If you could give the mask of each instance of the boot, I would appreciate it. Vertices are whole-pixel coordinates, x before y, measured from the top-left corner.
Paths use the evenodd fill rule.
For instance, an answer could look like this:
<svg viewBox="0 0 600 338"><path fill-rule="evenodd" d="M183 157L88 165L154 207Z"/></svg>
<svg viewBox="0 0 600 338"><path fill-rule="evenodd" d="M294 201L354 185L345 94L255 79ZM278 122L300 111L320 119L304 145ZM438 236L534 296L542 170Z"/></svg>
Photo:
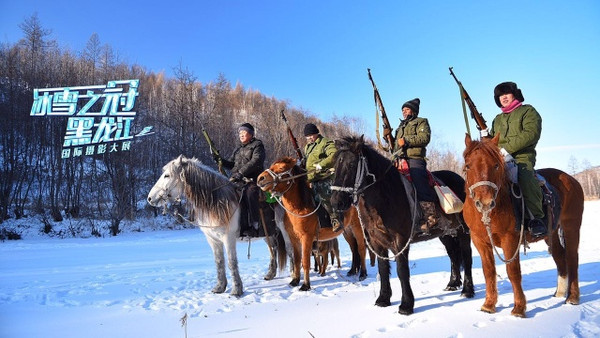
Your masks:
<svg viewBox="0 0 600 338"><path fill-rule="evenodd" d="M531 220L530 220L528 224L530 233L531 233L532 237L537 239L537 238L545 236L547 232L547 228L543 221L540 219L536 218Z"/></svg>
<svg viewBox="0 0 600 338"><path fill-rule="evenodd" d="M423 217L421 220L422 224L421 227L421 231L425 234L429 234L429 230L436 225L439 219L439 215L437 215L436 207L434 202L420 201L420 205L423 212Z"/></svg>

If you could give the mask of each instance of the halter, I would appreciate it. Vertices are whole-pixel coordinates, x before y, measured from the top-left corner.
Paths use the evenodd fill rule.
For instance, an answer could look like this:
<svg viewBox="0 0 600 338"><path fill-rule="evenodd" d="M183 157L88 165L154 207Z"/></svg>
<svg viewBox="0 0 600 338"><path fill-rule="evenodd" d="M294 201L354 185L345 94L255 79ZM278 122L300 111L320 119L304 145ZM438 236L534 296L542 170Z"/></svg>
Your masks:
<svg viewBox="0 0 600 338"><path fill-rule="evenodd" d="M503 262L507 264L513 261L517 257L521 243L523 243L524 237L524 228L523 219L522 219L519 239L519 243L515 251L510 259L506 259L506 257L502 257L494 244L490 223L492 219L488 216L492 210L496 205L495 201L499 192L498 186L494 183L490 181L484 180L486 181L479 181L468 187L470 198L473 199L475 198L473 190L478 187L483 186L487 186L491 187L494 191L494 195L493 202L492 206L487 210L482 212L481 207L475 204L476 209L482 214L481 220L485 227L490 241L490 243L499 259ZM518 196L514 190L514 184L511 184L511 193L517 198L522 196ZM522 212L525 210L524 199L521 198L521 204Z"/></svg>
<svg viewBox="0 0 600 338"><path fill-rule="evenodd" d="M307 214L303 215L298 214L286 208L281 201L281 197L290 190L295 179L307 175L314 170L304 172L304 173L293 175L291 173L294 168L295 167L291 167L290 169L279 174L274 172L270 169L265 170L272 178L274 182L268 183L274 187L282 182L287 182L287 188L282 192L277 192L273 191L272 196L285 211L297 217L304 218L313 215L318 210L321 205L320 199L318 204L313 211ZM285 178L281 178L285 175L289 176Z"/></svg>
<svg viewBox="0 0 600 338"><path fill-rule="evenodd" d="M494 192L493 203L491 207L486 212L482 212L481 207L476 205L477 210L483 215L481 221L485 224L489 224L491 220L489 214L496 205L495 201L497 197L499 190L498 186L494 183L490 181L484 180L486 181L479 181L475 183L468 188L471 199L474 199L475 196L473 190L478 187L483 186L488 186L492 188Z"/></svg>
<svg viewBox="0 0 600 338"><path fill-rule="evenodd" d="M337 186L333 185L330 187L332 191L336 191L345 192L353 196L353 205L358 205L358 199L363 193L367 188L371 186L377 182L374 174L370 172L368 167L367 160L361 152L358 163L354 185L353 187L347 187ZM372 177L372 183L368 184L361 188L363 182L367 176Z"/></svg>

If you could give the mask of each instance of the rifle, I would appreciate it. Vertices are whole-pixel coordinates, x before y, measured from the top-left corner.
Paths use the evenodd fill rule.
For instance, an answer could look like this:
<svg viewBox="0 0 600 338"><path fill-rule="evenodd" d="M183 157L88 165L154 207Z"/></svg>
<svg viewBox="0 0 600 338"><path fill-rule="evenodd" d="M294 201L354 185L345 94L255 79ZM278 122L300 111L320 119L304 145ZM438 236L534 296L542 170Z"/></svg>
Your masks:
<svg viewBox="0 0 600 338"><path fill-rule="evenodd" d="M203 124L201 124L202 132L209 146L210 152L213 157L217 159L218 169L220 173L226 176L227 176L222 164L222 158L219 152L214 144L211 139Z"/></svg>
<svg viewBox="0 0 600 338"><path fill-rule="evenodd" d="M463 107L463 111L468 134L470 134L469 126L465 106L465 101L468 106L471 113L471 118L475 119L477 129L480 131L482 130L486 130L487 128L486 122L481 113L479 113L475 105L461 83L457 78L453 72L453 67L449 67L450 73L453 77L458 85L460 90Z"/></svg>
<svg viewBox="0 0 600 338"><path fill-rule="evenodd" d="M394 138L392 134L393 129L392 129L386 113L379 93L375 83L373 79L369 68L367 68L368 72L368 76L371 83L373 87L374 93L374 99L376 107L376 132L378 144L381 150L388 151L393 154L393 150L395 142ZM388 147L383 146L380 140L379 125L379 115L381 115L382 122L383 126L383 140L387 143Z"/></svg>
<svg viewBox="0 0 600 338"><path fill-rule="evenodd" d="M280 113L281 117L282 118L286 125L287 131L295 151L296 151L297 159L301 161L302 161L304 157L299 147L297 140L294 135L292 131L284 114L284 109L282 109Z"/></svg>

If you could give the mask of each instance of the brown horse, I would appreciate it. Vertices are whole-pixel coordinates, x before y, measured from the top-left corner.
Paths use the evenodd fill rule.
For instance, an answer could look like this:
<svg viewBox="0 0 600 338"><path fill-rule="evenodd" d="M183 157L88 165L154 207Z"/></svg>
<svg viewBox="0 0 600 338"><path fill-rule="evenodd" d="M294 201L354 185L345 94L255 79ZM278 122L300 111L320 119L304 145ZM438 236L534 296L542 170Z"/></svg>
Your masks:
<svg viewBox="0 0 600 338"><path fill-rule="evenodd" d="M521 283L522 279L518 252L523 236L523 230L519 231L510 195L511 191L510 183L505 174L504 161L498 147L498 137L474 142L467 133L465 140L466 148L464 152L467 197L463 211L464 218L471 231L471 238L481 257L486 284L486 298L481 310L490 313L495 313L498 294L494 253L495 247L502 248L505 258L507 273L514 291L514 306L510 314L519 317L525 317L526 300ZM559 192L561 210L560 215L553 215L559 221L556 229L551 230L545 240L549 247L558 270L558 282L554 297L566 297L566 303L578 305L580 295L578 281L578 250L584 202L583 192L579 183L572 177L558 169L542 169L537 171L541 175ZM528 233L525 239L533 240Z"/></svg>
<svg viewBox="0 0 600 338"><path fill-rule="evenodd" d="M286 211L284 219L284 225L293 247L293 261L292 280L290 285L295 286L299 285L300 277L300 265L304 272L304 281L299 290L305 291L310 290L310 280L309 276L312 245L314 241L325 241L335 238L343 233L345 238L353 249L353 255L360 255L360 272L359 279L363 281L366 277L366 247L362 230L355 210L350 210L344 214L344 230L333 231L331 227L320 228L319 223L319 218L316 212L318 207L314 202L312 192L307 182L306 175L296 164L296 160L290 157L283 157L272 164L270 168L266 170L257 177L257 185L264 191L268 191L276 196L280 196L282 205Z"/></svg>

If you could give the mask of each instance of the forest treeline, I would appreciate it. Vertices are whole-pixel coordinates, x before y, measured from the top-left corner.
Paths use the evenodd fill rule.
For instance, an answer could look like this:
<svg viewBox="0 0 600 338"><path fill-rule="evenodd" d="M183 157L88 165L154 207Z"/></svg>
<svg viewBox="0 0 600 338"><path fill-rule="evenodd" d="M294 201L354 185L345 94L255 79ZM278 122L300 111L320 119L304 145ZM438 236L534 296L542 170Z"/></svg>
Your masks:
<svg viewBox="0 0 600 338"><path fill-rule="evenodd" d="M257 137L264 142L267 152L267 163L273 162L277 157L295 154L279 112L284 109L289 124L302 145L301 131L306 122L318 123L323 134L336 137L353 133L352 128L360 123L357 119L343 118L324 123L306 111L293 107L287 101L263 95L260 91L245 88L239 83L232 85L222 73L213 81L204 84L198 81L192 72L181 64L174 68L174 77L148 71L139 65L131 65L119 60L113 49L107 44L102 45L97 34L92 34L84 50L77 52L61 48L57 42L50 39L50 30L43 28L37 16L33 15L22 23L23 38L15 44L0 46L0 149L1 153L0 204L0 223L7 219L39 214L54 221L60 221L64 216L78 218L111 219L111 233L118 234L120 222L124 219L133 219L159 175L164 164L181 154L190 157L196 157L208 165L214 165L202 128L206 130L223 155L229 157L238 143L237 126L247 121L255 126ZM136 100L136 117L134 123L136 127L152 126L154 134L141 138L133 143L129 151L109 152L99 155L62 158L61 153L67 125L67 116L31 117L34 89L97 85L105 84L111 80L140 79L139 94Z"/></svg>
<svg viewBox="0 0 600 338"><path fill-rule="evenodd" d="M61 47L57 41L50 39L51 31L42 26L35 14L19 25L23 33L22 39L16 43L0 45L0 189L0 223L8 219L39 215L47 225L47 231L51 231L51 221L60 221L65 217L110 220L111 234L116 235L122 220L136 218L138 210L143 209L147 193L158 177L164 164L181 154L190 157L196 157L206 164L214 165L207 143L201 133L204 127L223 156L229 156L237 145L237 125L246 122L253 124L267 151L267 165L282 156L295 154L279 112L285 110L286 117L300 144L304 146L303 127L306 122L316 123L323 134L331 138L364 133L361 119L346 117L335 117L329 122L322 121L310 112L294 107L287 101L264 95L257 90L247 89L240 83L233 84L222 74L209 83L201 83L189 69L181 64L174 67L172 77L146 70L143 66L121 61L110 45L101 43L98 34L92 34L83 50L74 51ZM154 134L134 142L129 151L109 152L99 155L62 158L61 154L67 123L67 116L42 118L30 116L34 89L79 86L102 85L109 81L139 79L139 95L136 100L135 129L152 125ZM461 172L462 160L453 151L439 151L430 147L428 153L430 170L447 169Z"/></svg>

